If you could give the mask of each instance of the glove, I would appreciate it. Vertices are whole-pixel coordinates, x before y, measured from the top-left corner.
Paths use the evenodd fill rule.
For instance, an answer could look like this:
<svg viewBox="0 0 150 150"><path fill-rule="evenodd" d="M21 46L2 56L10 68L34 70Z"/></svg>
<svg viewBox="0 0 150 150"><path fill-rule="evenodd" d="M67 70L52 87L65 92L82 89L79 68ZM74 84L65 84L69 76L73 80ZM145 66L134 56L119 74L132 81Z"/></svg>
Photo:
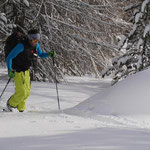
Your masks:
<svg viewBox="0 0 150 150"><path fill-rule="evenodd" d="M56 52L54 51L50 51L49 53L48 51L48 56L52 57L52 58L56 57Z"/></svg>
<svg viewBox="0 0 150 150"><path fill-rule="evenodd" d="M14 78L15 76L15 71L11 70L8 71L8 75L10 78Z"/></svg>

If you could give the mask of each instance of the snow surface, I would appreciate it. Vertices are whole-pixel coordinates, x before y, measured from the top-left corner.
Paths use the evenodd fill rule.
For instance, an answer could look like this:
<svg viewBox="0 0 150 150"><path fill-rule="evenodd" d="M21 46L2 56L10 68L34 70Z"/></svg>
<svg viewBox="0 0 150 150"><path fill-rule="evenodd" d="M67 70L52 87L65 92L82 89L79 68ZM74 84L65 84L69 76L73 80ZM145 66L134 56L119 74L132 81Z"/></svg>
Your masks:
<svg viewBox="0 0 150 150"><path fill-rule="evenodd" d="M138 23L140 19L140 17L141 19L143 15L140 11L140 13L137 13L135 17L135 23Z"/></svg>
<svg viewBox="0 0 150 150"><path fill-rule="evenodd" d="M147 36L146 35L150 30L150 20L148 26L147 24L144 30L144 34L143 37Z"/></svg>
<svg viewBox="0 0 150 150"><path fill-rule="evenodd" d="M142 38L140 38L137 44L137 50L140 50L140 46L144 43Z"/></svg>
<svg viewBox="0 0 150 150"><path fill-rule="evenodd" d="M137 24L134 24L132 29L129 34L129 37L133 35L137 28Z"/></svg>
<svg viewBox="0 0 150 150"><path fill-rule="evenodd" d="M110 86L110 79L97 79L88 76L82 77L67 77L67 82L58 84L60 99L61 110L58 110L57 105L55 83L32 82L32 88L31 95L27 102L27 111L22 113L16 112L11 113L7 112L0 112L0 149L3 150L149 150L150 148L150 80L150 70L145 70L129 77L113 86ZM12 82L9 85L0 101L0 106L4 108L6 100L10 97L13 92L14 86ZM1 76L0 85L1 83L0 90L2 91L7 81L7 73L5 69L0 69Z"/></svg>
<svg viewBox="0 0 150 150"><path fill-rule="evenodd" d="M121 40L118 42L118 49L121 49L122 48L122 49L125 49L126 48L126 44L125 44L126 36L123 35L120 35L119 39ZM124 46L123 45L124 45ZM123 46L123 47L122 47Z"/></svg>
<svg viewBox="0 0 150 150"><path fill-rule="evenodd" d="M23 3L28 7L29 7L29 3L28 0L23 0Z"/></svg>
<svg viewBox="0 0 150 150"><path fill-rule="evenodd" d="M144 12L146 6L150 1L150 0L144 0L142 4L141 11L142 12Z"/></svg>

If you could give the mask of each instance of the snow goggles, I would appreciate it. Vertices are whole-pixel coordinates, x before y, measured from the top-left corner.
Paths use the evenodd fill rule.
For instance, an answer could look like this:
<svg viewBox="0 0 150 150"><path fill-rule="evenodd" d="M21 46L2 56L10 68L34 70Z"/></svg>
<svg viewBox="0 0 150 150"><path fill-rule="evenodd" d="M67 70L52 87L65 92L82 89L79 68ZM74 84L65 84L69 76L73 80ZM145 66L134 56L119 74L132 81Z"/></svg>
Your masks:
<svg viewBox="0 0 150 150"><path fill-rule="evenodd" d="M29 38L30 40L34 40L37 39L35 40L40 40L40 34L38 33L36 34L29 34Z"/></svg>

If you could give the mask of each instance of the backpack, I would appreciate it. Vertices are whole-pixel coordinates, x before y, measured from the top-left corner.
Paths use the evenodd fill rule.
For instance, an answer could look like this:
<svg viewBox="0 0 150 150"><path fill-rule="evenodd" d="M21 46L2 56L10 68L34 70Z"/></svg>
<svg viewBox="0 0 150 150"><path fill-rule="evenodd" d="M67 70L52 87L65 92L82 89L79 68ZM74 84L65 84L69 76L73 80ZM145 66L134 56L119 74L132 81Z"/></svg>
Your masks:
<svg viewBox="0 0 150 150"><path fill-rule="evenodd" d="M6 59L9 54L14 47L20 42L26 41L25 40L27 37L21 33L19 32L15 32L13 33L9 36L8 37L6 40L4 48L4 52L5 58Z"/></svg>
<svg viewBox="0 0 150 150"><path fill-rule="evenodd" d="M13 33L9 36L8 37L6 40L4 48L5 61L7 57L11 51L17 44L21 42L21 43L25 43L25 41L29 38L22 33L20 32L15 32ZM32 61L31 68L32 66L34 70L37 70L37 62L38 64L37 57L37 52L36 48L33 48L32 53Z"/></svg>

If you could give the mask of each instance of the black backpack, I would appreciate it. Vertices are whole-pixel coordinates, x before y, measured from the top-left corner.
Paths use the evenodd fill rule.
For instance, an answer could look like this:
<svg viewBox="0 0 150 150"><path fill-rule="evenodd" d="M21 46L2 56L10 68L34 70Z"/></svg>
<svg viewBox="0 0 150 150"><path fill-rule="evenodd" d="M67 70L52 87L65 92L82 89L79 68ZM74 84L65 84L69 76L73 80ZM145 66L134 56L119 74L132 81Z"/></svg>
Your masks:
<svg viewBox="0 0 150 150"><path fill-rule="evenodd" d="M11 34L6 40L4 48L5 60L9 54L14 47L20 42L26 41L24 40L28 38L20 32L15 32Z"/></svg>
<svg viewBox="0 0 150 150"><path fill-rule="evenodd" d="M9 54L14 47L19 43L26 43L26 40L29 38L22 33L20 32L15 32L11 34L7 39L5 43L4 49L5 59L6 59ZM37 58L37 52L36 48L33 48L32 51L32 56L31 60L32 58L32 62L31 66L35 69L33 70L37 70L37 61L38 63Z"/></svg>

